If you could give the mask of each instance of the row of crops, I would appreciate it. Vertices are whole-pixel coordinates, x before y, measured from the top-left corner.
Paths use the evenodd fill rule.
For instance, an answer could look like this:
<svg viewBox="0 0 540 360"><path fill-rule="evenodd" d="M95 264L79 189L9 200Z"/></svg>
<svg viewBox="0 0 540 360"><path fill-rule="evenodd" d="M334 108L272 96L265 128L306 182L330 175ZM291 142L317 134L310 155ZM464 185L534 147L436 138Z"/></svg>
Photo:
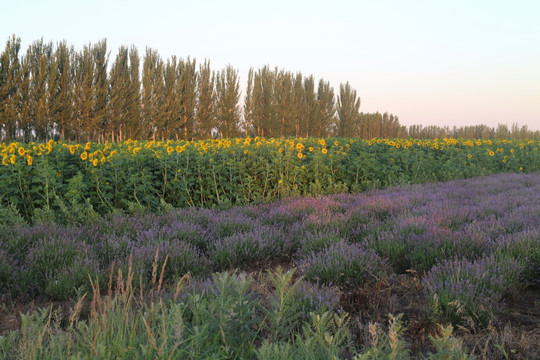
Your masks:
<svg viewBox="0 0 540 360"><path fill-rule="evenodd" d="M353 341L366 320L352 317L370 302L355 300L346 312L342 306L360 289L371 295L390 285L386 302L400 293L394 289L402 279L417 278L415 307L419 309L408 325L414 330L412 323L443 323L471 331L487 328L489 336L476 351L502 355L488 340L496 335L495 325L505 310L505 301L540 278L540 175L515 173L349 194L292 198L265 204L227 209L177 209L166 214L118 215L93 223L69 227L53 224L16 227L0 233L0 295L15 298L75 299L94 291L93 309L87 323L82 322L54 330L48 310L25 315L22 331L0 338L0 355L13 356L33 348L42 359L84 354L95 359L129 355L135 358L165 358L173 353L179 358L299 358L330 358L370 359L375 358L408 358L408 346L401 337L418 335L406 332L399 316L392 317L388 337L369 324L370 345ZM438 358L468 358L462 345L451 336L451 327L444 340L435 341ZM540 343L534 331L520 350L524 358L534 358ZM148 307L143 300L142 289L154 289L161 297ZM108 281L120 282L118 299L98 296L112 291ZM383 300L368 311L369 320L375 318ZM133 305L139 295L128 283L141 290L141 305ZM179 288L179 279L189 272L191 278ZM276 264L291 270L284 273Z"/></svg>
<svg viewBox="0 0 540 360"><path fill-rule="evenodd" d="M68 214L103 215L118 211L131 213L151 211L158 212L166 209L191 206L227 208L231 206L265 202L293 195L313 195L360 191L403 184L442 181L505 172L532 172L540 170L540 141L510 140L471 140L453 139L431 140L396 139L374 139L368 140L341 138L320 139L314 138L260 138L256 137L197 141L126 141L122 143L89 143L82 144L55 142L22 144L17 142L0 144L0 206L18 214L27 221L49 221L62 212L62 218L69 218Z"/></svg>

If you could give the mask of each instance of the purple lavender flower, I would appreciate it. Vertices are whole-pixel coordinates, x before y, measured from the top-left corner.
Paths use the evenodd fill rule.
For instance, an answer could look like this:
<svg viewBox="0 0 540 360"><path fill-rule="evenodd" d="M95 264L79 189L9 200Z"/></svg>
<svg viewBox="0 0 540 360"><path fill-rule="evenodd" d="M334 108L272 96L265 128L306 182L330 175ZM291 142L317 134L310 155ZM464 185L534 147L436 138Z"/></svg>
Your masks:
<svg viewBox="0 0 540 360"><path fill-rule="evenodd" d="M436 317L444 321L451 321L455 324L471 325L475 324L485 326L493 314L492 310L496 312L502 309L502 300L504 296L510 293L517 287L520 274L523 269L517 260L509 258L498 258L492 255L473 261L461 259L444 260L434 267L424 276L422 280Z"/></svg>
<svg viewBox="0 0 540 360"><path fill-rule="evenodd" d="M210 257L215 268L220 269L227 269L242 266L259 261L283 259L291 256L294 249L294 247L285 233L279 228L267 226L260 226L250 231L241 232L222 238L216 239L212 244L209 251Z"/></svg>
<svg viewBox="0 0 540 360"><path fill-rule="evenodd" d="M301 261L299 266L306 279L323 284L334 284L344 286L353 286L368 281L377 281L387 275L387 266L386 261L379 257L373 250L365 248L357 244L348 244L342 241L333 244L327 248L317 253L307 256Z"/></svg>

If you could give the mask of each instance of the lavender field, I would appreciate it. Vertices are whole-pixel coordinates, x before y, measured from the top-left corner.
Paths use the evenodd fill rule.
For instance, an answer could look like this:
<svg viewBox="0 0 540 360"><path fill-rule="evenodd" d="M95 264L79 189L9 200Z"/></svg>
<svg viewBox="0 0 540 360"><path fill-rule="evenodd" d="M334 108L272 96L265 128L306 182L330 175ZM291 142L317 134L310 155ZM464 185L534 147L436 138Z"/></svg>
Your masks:
<svg viewBox="0 0 540 360"><path fill-rule="evenodd" d="M389 312L403 312L402 322L409 327L404 336L426 336L437 332L437 324L450 324L456 328L478 334L506 326L507 303L516 303L524 291L539 300L540 270L540 173L528 174L503 174L456 181L399 187L356 194L293 198L269 204L220 210L200 209L179 209L163 215L116 216L69 228L53 224L8 228L0 233L0 293L7 303L12 302L76 300L92 289L89 277L105 292L110 275L121 269L123 274L132 273L134 286L149 289L155 284L156 269L161 270L160 289L161 298L188 304L194 293L223 293L218 284L225 273L249 283L242 294L248 300L271 298L280 287L270 280L288 274L295 283L294 298L300 306L298 312L309 318L309 312L321 310L351 315L346 337L347 351L342 347L336 354L342 358L352 348L365 350L373 341L368 334L378 333L366 325L371 321L385 321ZM538 348L540 313L533 306L530 310L529 323L518 329L530 340L513 353L514 358L530 358ZM271 337L272 330L258 334L282 350L279 339ZM190 276L184 289L174 292L178 279L189 272ZM261 344L253 341L252 357L263 358ZM418 352L427 351L422 340L408 338ZM489 345L491 353L503 357L494 339ZM478 355L482 348L468 350Z"/></svg>

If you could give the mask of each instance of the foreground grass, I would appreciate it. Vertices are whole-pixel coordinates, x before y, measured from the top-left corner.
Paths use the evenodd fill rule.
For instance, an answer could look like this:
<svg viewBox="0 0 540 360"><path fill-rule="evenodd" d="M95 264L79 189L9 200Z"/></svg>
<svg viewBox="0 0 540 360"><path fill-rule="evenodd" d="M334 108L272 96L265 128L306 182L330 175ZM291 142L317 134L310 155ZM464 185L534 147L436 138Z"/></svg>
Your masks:
<svg viewBox="0 0 540 360"><path fill-rule="evenodd" d="M194 285L200 291L193 291L185 277L180 278L172 292L162 289L163 266L159 280L154 276L153 290L145 294L133 288L133 274L130 270L124 277L119 269L115 291L109 282L109 293L104 296L100 294L99 287L94 286L89 312L85 319L79 319L87 296L83 295L71 310L68 320L63 322L60 314L51 307L32 311L22 316L21 329L0 337L0 355L2 359L223 359L231 358L244 359L408 359L411 355L403 338L404 329L401 317L390 317L388 332L384 332L374 323L369 324L371 346L361 349L354 346L350 337L349 315L332 308L304 290L302 278L294 278L294 271L284 271L280 268L273 272L267 272L262 280L268 285L267 297L261 297L261 291L254 290L255 279L244 273L215 273L210 283ZM459 340L452 336L452 326L441 327L439 336L430 336L435 351L423 357L432 359L470 359ZM157 264L153 273L157 275Z"/></svg>

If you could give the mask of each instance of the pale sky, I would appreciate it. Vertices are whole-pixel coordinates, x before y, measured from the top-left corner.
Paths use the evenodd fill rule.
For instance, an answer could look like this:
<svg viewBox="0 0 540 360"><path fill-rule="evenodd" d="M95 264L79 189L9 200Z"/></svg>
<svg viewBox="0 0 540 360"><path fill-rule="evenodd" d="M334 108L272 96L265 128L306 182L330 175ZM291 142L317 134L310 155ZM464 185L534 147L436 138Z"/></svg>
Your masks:
<svg viewBox="0 0 540 360"><path fill-rule="evenodd" d="M92 0L21 0L4 3L0 15L0 41L2 50L11 33L21 38L24 52L30 43L43 37L46 42L65 40L79 51L85 44L106 38L112 62L120 45L135 45L142 55L147 46L156 49L165 60L172 55L182 58L193 57L200 63L207 58L215 71L229 64L238 69L244 89L249 68L267 65L329 81L337 93L340 83L349 82L361 99L361 112L389 112L398 116L401 123L408 126L413 124L463 126L483 123L493 127L499 123L527 125L533 130L540 130L540 0L491 1L469 0L408 0L311 1L201 0L182 1L162 0Z"/></svg>

